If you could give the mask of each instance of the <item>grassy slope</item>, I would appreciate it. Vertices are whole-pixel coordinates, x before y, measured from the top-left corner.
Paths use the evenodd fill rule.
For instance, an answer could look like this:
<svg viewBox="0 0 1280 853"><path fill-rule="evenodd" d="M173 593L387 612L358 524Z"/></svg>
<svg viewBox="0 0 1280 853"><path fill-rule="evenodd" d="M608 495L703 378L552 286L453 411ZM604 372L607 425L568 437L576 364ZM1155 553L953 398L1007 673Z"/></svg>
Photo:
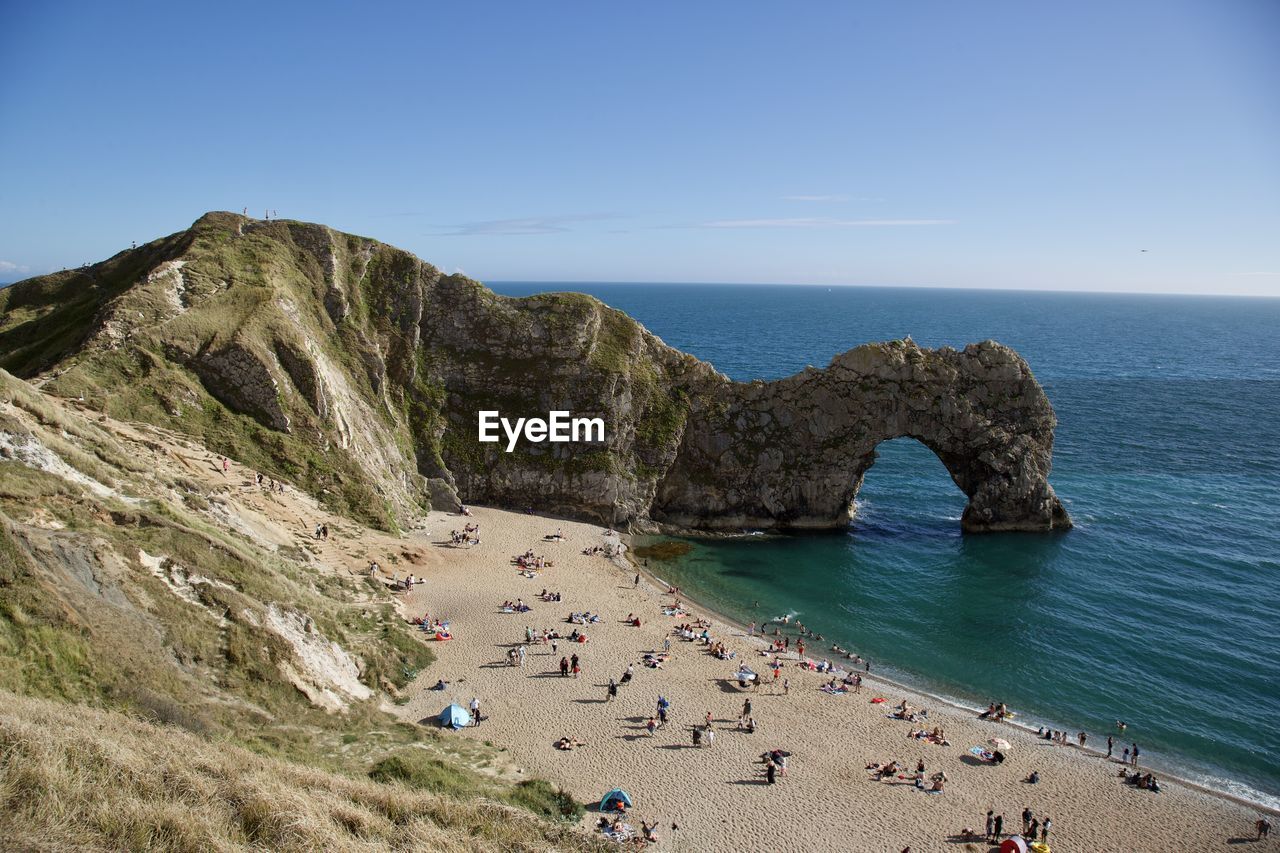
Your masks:
<svg viewBox="0 0 1280 853"><path fill-rule="evenodd" d="M120 715L0 692L0 832L8 849L31 848L217 850L254 849L293 850L348 850L517 851L601 849L588 837L487 797L482 788L468 801L412 788L398 781L387 783L346 777L256 755L232 745L205 740L173 727L155 725Z"/></svg>
<svg viewBox="0 0 1280 853"><path fill-rule="evenodd" d="M301 553L267 551L218 524L210 508L220 497L167 470L143 463L138 452L103 426L0 373L0 433L38 439L76 469L123 494L149 495L141 503L97 495L66 479L0 457L0 690L76 704L62 713L69 719L94 719L86 705L128 713L133 719L183 729L207 744L236 744L259 754L350 777L398 780L455 798L506 801L542 816L577 816L581 808L544 783L508 784L486 769L499 759L496 749L394 721L378 706L432 660L428 648L411 634L395 612L385 588L362 579L322 572ZM327 713L314 707L280 672L292 651L245 612L262 612L274 601L312 616L317 630L361 658L362 680L384 698L354 703L346 713ZM197 604L179 598L136 560L139 549L169 556L184 569L225 584L199 586ZM45 815L47 837L70 843L93 828L63 826L64 816ZM133 824L105 827L97 843L114 848L143 830L140 816ZM103 806L102 813L140 814L149 787L128 795L139 801L119 809ZM9 797L8 783L36 770L11 763L0 791ZM111 731L136 732L139 722L112 724ZM151 839L186 848L182 836ZM97 752L110 753L110 737L101 734ZM65 796L87 797L84 790L69 790ZM59 740L48 749L72 749ZM283 777L270 784L293 784Z"/></svg>

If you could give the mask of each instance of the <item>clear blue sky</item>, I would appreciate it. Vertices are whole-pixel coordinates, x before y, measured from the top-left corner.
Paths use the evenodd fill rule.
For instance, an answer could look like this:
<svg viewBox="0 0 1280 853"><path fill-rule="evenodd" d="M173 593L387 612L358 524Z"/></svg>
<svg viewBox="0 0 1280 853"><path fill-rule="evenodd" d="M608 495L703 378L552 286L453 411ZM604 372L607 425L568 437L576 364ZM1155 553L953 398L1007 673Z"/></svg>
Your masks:
<svg viewBox="0 0 1280 853"><path fill-rule="evenodd" d="M281 217L319 221L401 246L440 266L486 280L738 281L1280 294L1280 3L1275 0L1130 0L1102 2L774 2L202 3L51 3L0 2L0 281L100 259L126 246L179 230L208 209L277 209Z"/></svg>

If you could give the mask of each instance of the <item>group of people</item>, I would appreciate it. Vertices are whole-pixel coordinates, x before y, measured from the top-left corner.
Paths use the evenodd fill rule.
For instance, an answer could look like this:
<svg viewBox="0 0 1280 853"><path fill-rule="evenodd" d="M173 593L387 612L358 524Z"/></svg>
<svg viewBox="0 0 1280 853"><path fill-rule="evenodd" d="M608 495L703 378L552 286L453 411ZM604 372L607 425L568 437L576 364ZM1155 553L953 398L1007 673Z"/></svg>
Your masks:
<svg viewBox="0 0 1280 853"><path fill-rule="evenodd" d="M479 533L481 528L478 523L469 523L464 526L463 531L453 530L450 531L451 544L455 545L472 546L477 546L481 544Z"/></svg>
<svg viewBox="0 0 1280 853"><path fill-rule="evenodd" d="M941 727L936 726L931 730L922 729L912 730L907 737L917 740L921 740L938 745L945 746L951 746L950 742L946 739L945 732Z"/></svg>
<svg viewBox="0 0 1280 853"><path fill-rule="evenodd" d="M545 556L537 555L531 548L523 554L512 557L513 564L522 570L535 571L539 571L549 567L554 567L554 562L546 560Z"/></svg>
<svg viewBox="0 0 1280 853"><path fill-rule="evenodd" d="M263 488L269 493L283 494L285 490L283 482L277 481L273 478L267 478L260 472L256 472L255 477L256 484L259 488Z"/></svg>
<svg viewBox="0 0 1280 853"><path fill-rule="evenodd" d="M986 710L978 714L979 719L988 719L999 722L1009 718L1013 715L1008 711L1006 704L1002 702L998 703L990 702Z"/></svg>
<svg viewBox="0 0 1280 853"><path fill-rule="evenodd" d="M1148 790L1154 793L1160 793L1161 789L1157 779L1150 773L1144 773L1135 770L1131 775L1129 771L1122 767L1119 771L1118 775L1126 784L1130 784L1140 789Z"/></svg>
<svg viewBox="0 0 1280 853"><path fill-rule="evenodd" d="M1059 730L1050 729L1042 726L1038 730L1037 734L1041 739L1048 740L1058 745L1066 746L1071 745L1072 737L1068 732ZM1076 734L1074 738L1080 747L1085 747L1087 742L1087 734L1082 731Z"/></svg>

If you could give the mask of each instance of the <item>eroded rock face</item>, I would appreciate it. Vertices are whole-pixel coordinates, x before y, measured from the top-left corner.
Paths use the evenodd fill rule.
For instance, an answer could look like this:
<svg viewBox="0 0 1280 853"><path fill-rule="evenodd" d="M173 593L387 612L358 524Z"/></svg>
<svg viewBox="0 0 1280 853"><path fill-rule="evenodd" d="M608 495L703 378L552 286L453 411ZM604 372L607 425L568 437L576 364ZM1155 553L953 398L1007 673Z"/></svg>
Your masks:
<svg viewBox="0 0 1280 853"><path fill-rule="evenodd" d="M810 370L775 382L726 385L695 401L680 452L661 484L649 515L656 520L686 527L708 529L837 527L849 522L854 498L882 440L913 437L932 449L970 500L961 523L969 531L1045 530L1070 526L1069 518L1048 483L1055 417L1049 402L1024 361L1012 350L990 341L961 350L925 350L908 341L861 346L835 358L826 370Z"/></svg>
<svg viewBox="0 0 1280 853"><path fill-rule="evenodd" d="M380 525L406 524L428 504L450 508L454 500L557 513L642 529L836 528L848 523L855 495L881 441L910 435L934 450L969 501L961 524L970 531L1050 530L1071 524L1048 482L1055 422L1054 411L1023 359L995 342L930 351L906 341L864 345L836 357L829 366L772 382L735 383L697 359L672 349L629 317L583 294L546 294L520 299L502 297L464 276L446 275L405 251L313 224L256 220L214 212L185 231L80 271L32 279L0 292L0 365L24 376L48 376L53 391L102 399L123 418L159 421L237 450L260 451L303 486ZM590 444L519 443L514 452L477 440L477 413L486 408L510 418L543 417L555 409L605 420L605 440ZM207 413L216 405L202 394L274 431L269 440ZM121 317L143 318L122 331Z"/></svg>

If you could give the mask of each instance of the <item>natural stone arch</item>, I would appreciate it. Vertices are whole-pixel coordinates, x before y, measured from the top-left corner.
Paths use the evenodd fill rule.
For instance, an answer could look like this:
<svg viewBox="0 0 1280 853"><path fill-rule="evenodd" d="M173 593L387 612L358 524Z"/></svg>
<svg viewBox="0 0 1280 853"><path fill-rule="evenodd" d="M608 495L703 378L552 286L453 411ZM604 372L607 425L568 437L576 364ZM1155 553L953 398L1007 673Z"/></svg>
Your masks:
<svg viewBox="0 0 1280 853"><path fill-rule="evenodd" d="M733 383L709 400L695 400L679 453L657 490L650 515L659 522L699 529L782 528L834 528L849 523L852 503L881 441L912 437L932 449L969 500L961 522L967 531L1040 530L1070 527L1070 520L1048 482L1056 420L1051 406L1025 362L1014 351L990 341L963 349L923 350L908 340L862 346L836 357L826 370L811 369L775 382Z"/></svg>

